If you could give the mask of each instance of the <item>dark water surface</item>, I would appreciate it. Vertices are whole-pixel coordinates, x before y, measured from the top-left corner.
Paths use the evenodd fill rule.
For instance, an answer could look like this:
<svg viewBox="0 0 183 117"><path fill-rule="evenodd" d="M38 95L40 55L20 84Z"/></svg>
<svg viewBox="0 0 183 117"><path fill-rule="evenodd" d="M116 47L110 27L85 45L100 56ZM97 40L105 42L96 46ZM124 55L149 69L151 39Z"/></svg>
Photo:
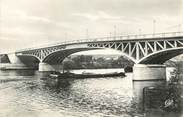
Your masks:
<svg viewBox="0 0 183 117"><path fill-rule="evenodd" d="M127 77L123 78L122 77L108 78L101 78L79 79L62 79L58 80L48 79L37 71L23 71L0 71L0 117L119 117L179 117L183 117L183 113L182 115L181 112L171 112L153 111L146 113L143 112L142 105L143 104L142 97L142 91L143 87L148 86L164 85L165 83L162 81L135 82L132 82L132 74L127 74Z"/></svg>

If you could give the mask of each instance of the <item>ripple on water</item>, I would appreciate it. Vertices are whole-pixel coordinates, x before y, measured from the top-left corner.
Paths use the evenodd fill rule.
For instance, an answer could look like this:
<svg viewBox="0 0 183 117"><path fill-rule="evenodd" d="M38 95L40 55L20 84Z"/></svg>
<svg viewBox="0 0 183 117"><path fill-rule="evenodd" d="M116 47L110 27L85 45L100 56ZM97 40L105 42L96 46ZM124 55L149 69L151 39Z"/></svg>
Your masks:
<svg viewBox="0 0 183 117"><path fill-rule="evenodd" d="M133 113L137 113L137 112L134 106L134 101L132 88L132 84L130 79L124 78L108 78L94 79L96 78L90 79L64 79L59 81L49 80L41 80L32 78L26 78L30 80L24 80L8 82L0 84L0 88L7 87L6 89L0 91L0 95L3 95L5 97L0 97L0 109L5 109L0 113L4 116L14 117L16 114L21 116L25 115L27 116L31 115L37 117L42 117L51 116L55 117L62 116L84 116L82 117L91 116L120 116L122 115L126 117L130 117ZM10 112L12 114L6 114Z"/></svg>

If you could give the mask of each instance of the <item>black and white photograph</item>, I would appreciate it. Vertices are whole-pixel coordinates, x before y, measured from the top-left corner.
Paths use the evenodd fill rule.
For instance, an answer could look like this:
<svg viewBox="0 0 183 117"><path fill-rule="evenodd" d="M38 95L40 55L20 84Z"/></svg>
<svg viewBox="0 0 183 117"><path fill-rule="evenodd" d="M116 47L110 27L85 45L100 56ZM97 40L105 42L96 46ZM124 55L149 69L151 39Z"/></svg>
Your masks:
<svg viewBox="0 0 183 117"><path fill-rule="evenodd" d="M0 0L0 117L183 117L183 0Z"/></svg>

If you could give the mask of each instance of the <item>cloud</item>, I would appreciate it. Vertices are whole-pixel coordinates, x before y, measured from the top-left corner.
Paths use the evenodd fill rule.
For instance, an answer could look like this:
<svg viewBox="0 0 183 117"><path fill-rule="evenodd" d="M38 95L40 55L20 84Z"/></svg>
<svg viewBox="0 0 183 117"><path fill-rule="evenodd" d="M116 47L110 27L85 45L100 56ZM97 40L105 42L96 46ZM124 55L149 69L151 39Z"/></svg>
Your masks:
<svg viewBox="0 0 183 117"><path fill-rule="evenodd" d="M42 41L46 41L48 43L47 41L50 40L49 38L57 39L60 34L60 30L68 29L68 28L72 27L69 23L65 22L59 22L56 20L49 18L41 16L36 16L39 14L31 14L26 11L18 9L15 9L15 10L10 7L4 6L4 11L8 11L6 12L2 12L0 21L1 25L0 30L0 40L6 40L10 41L13 40L17 40L17 42L20 40L24 41L27 43L31 43L35 41L36 40ZM53 41L52 39L50 42Z"/></svg>
<svg viewBox="0 0 183 117"><path fill-rule="evenodd" d="M70 26L65 22L63 23L64 22L59 22L55 20L49 18L37 16L35 15L31 15L26 12L22 10L14 10L10 9L6 12L3 12L1 20L2 22L6 22L7 20L10 21L14 20L22 22L22 21L27 22L39 23L50 24L63 27L67 27L66 28Z"/></svg>
<svg viewBox="0 0 183 117"><path fill-rule="evenodd" d="M25 43L30 46L36 43L41 45L44 42L50 43L56 41L74 40L86 37L86 28L88 31L89 37L96 37L105 35L109 36L109 32L114 32L114 25L116 25L118 34L131 34L138 33L140 27L143 33L152 33L152 23L153 19L156 19L156 32L167 31L176 31L178 28L170 29L165 29L166 27L170 27L173 25L183 24L183 7L181 0L116 0L40 0L36 1L32 0L1 0L0 35L1 40L7 40L10 44L14 40L12 45L18 47L23 47L20 42ZM68 37L65 38L66 32Z"/></svg>
<svg viewBox="0 0 183 117"><path fill-rule="evenodd" d="M119 16L116 16L110 15L103 11L98 11L98 12L94 14L93 12L93 14L89 13L74 13L71 15L76 16L83 17L88 19L92 21L101 20L119 20L123 17Z"/></svg>
<svg viewBox="0 0 183 117"><path fill-rule="evenodd" d="M40 17L31 15L28 15L25 11L17 10L13 13L16 15L17 15L17 17L21 18L19 19L28 20L39 21L42 22L49 23L52 21L49 19L44 17Z"/></svg>

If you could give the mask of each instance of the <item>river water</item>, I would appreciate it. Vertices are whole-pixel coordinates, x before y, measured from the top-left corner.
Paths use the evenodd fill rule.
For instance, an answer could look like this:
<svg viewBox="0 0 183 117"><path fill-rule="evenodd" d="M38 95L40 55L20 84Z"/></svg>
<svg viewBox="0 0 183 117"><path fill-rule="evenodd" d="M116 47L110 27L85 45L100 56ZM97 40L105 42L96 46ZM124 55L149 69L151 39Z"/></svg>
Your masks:
<svg viewBox="0 0 183 117"><path fill-rule="evenodd" d="M102 78L76 79L64 79L56 80L50 79L46 76L36 71L25 70L17 71L19 70L14 71L12 70L10 71L0 71L0 117L179 117L183 116L183 114L175 112L161 112L163 111L155 112L153 111L148 113L144 113L142 107L142 91L143 87L147 86L164 85L164 81L160 81L132 82L132 74L128 73L126 77Z"/></svg>

